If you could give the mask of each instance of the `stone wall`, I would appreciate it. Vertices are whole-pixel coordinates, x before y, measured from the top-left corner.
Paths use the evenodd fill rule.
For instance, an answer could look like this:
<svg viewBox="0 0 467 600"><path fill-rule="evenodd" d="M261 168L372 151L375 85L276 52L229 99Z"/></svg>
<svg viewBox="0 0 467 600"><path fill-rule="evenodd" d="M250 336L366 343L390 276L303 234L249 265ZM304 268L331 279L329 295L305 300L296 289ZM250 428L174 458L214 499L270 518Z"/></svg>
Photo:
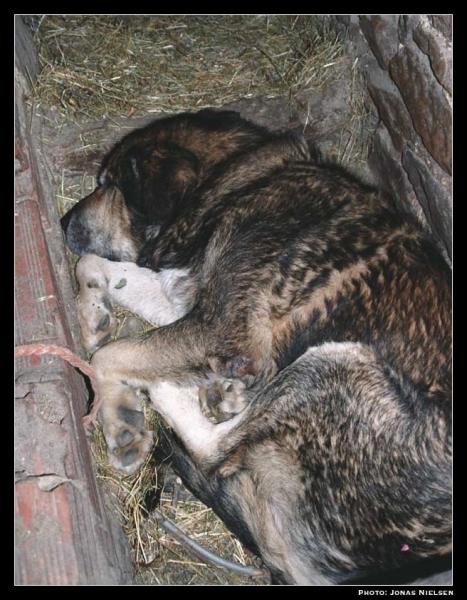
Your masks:
<svg viewBox="0 0 467 600"><path fill-rule="evenodd" d="M369 94L381 120L376 133L370 159L370 166L377 179L391 191L399 207L415 216L432 230L451 259L452 239L452 200L451 195L452 155L452 15L340 15L335 18L347 43L347 51L355 57L367 76Z"/></svg>

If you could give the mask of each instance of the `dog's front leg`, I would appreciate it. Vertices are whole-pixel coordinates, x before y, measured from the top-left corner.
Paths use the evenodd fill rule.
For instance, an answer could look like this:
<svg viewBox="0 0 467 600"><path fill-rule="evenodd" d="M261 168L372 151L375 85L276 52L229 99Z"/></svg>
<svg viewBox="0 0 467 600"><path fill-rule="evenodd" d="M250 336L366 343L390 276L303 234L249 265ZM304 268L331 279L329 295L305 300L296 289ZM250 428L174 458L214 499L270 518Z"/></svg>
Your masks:
<svg viewBox="0 0 467 600"><path fill-rule="evenodd" d="M124 473L132 473L143 463L152 446L152 433L146 429L145 419L142 407L142 390L146 390L151 376L151 370L146 357L143 353L139 343L129 338L124 338L106 345L94 353L91 362L97 376L100 399L98 418L101 423L108 450L108 463Z"/></svg>
<svg viewBox="0 0 467 600"><path fill-rule="evenodd" d="M122 306L156 325L166 325L180 318L187 311L187 304L168 294L167 278L149 269L140 267L130 262L115 262L93 255L86 255L77 262L76 275L79 286L79 294L77 298L78 316L81 328L83 345L88 351L92 352L108 342L115 333L118 324L113 311L114 305Z"/></svg>

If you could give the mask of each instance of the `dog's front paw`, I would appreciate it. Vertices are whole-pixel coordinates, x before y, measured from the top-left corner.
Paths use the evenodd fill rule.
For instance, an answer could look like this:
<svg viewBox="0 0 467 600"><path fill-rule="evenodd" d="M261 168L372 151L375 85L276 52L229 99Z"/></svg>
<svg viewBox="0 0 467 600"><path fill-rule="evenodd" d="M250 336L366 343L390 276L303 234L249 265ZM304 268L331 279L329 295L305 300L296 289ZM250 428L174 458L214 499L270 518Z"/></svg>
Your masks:
<svg viewBox="0 0 467 600"><path fill-rule="evenodd" d="M144 462L152 446L153 433L145 428L145 419L143 411L139 408L128 408L129 400L133 405L134 395L134 390L127 389L121 395L122 404L118 404L106 402L106 406L99 412L99 417L108 449L108 462L114 468L126 474L130 474L137 470Z"/></svg>
<svg viewBox="0 0 467 600"><path fill-rule="evenodd" d="M93 354L91 361L91 365L94 369L97 380L100 399L99 404L98 416L108 449L108 458L110 465L122 472L128 474L134 472L145 460L152 447L152 432L147 429L143 409L144 392L140 391L142 386L130 384L130 380L134 380L134 371L132 367L131 350L132 344L131 340L123 339L108 344Z"/></svg>
<svg viewBox="0 0 467 600"><path fill-rule="evenodd" d="M81 329L81 336L83 345L89 352L93 352L111 340L117 330L118 322L114 315L112 302L108 289L108 283L100 268L99 257L90 255L84 257L78 262L76 270L76 277L78 281L80 290L77 299L77 305L78 317Z"/></svg>
<svg viewBox="0 0 467 600"><path fill-rule="evenodd" d="M113 313L113 307L109 297L103 289L99 288L84 288L80 293L77 299L78 318L80 323L82 345L91 353L110 341L117 330L118 322Z"/></svg>
<svg viewBox="0 0 467 600"><path fill-rule="evenodd" d="M113 424L111 433L108 429L104 433L108 447L108 461L111 466L120 471L126 474L130 474L137 470L144 462L152 446L153 433L143 428L138 429L125 422Z"/></svg>

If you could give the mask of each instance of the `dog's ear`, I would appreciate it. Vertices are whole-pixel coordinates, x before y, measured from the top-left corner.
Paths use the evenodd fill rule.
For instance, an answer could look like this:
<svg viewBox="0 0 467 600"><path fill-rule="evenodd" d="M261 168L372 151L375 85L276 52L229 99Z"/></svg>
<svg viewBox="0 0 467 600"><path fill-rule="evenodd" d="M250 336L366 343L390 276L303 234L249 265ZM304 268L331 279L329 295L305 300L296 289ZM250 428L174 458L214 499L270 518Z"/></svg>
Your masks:
<svg viewBox="0 0 467 600"><path fill-rule="evenodd" d="M132 147L126 152L125 157L121 164L117 182L124 196L127 207L143 217L146 224L161 226L169 220L186 196L197 185L199 172L199 162L194 153L173 143L167 143L154 147Z"/></svg>

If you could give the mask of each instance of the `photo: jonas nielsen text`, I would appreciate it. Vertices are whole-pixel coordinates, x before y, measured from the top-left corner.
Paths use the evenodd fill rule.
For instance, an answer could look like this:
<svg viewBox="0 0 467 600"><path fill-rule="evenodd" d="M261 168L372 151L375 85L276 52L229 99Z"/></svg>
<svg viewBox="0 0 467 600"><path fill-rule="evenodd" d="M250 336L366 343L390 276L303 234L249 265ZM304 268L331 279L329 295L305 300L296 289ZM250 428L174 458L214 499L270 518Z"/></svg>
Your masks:
<svg viewBox="0 0 467 600"><path fill-rule="evenodd" d="M454 595L453 590L447 589L423 589L413 590L415 589L407 590L400 589L384 590L378 590L372 589L368 590L358 589L358 596L387 596L385 595L394 596L392 595L401 596L415 596L444 595Z"/></svg>

